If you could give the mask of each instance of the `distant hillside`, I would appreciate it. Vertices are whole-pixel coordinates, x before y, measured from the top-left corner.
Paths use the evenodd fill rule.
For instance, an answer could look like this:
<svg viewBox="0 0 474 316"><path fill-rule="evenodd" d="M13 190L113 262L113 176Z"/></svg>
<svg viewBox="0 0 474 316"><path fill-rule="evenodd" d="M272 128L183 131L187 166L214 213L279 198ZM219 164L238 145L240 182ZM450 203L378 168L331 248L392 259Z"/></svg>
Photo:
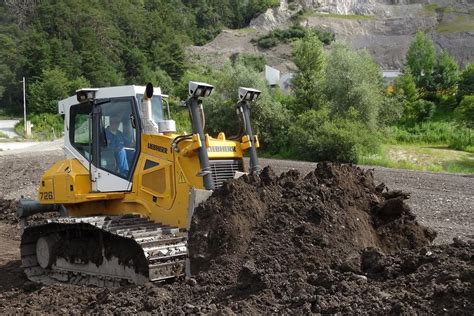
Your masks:
<svg viewBox="0 0 474 316"><path fill-rule="evenodd" d="M158 82L168 88L181 77L186 68L185 51L188 45L202 45L213 39L224 27L235 28L245 27L250 21L268 8L279 4L278 0L251 0L245 1L227 0L41 0L2 0L0 4L0 111L21 111L22 97L20 79L26 77L28 89L28 103L41 104L41 108L53 109L52 101L69 95L77 87L86 85L101 86L137 83L142 84L149 81Z"/></svg>
<svg viewBox="0 0 474 316"><path fill-rule="evenodd" d="M286 43L268 50L262 50L250 41L273 29L284 28L296 23L306 27L314 27L335 32L337 40L347 41L355 48L368 50L384 68L401 68L409 44L418 30L426 31L433 39L438 49L446 49L463 65L474 61L474 0L468 0L298 0L290 1L282 0L280 6L268 10L250 22L250 27L242 30L225 30L212 41L202 47L195 47L192 51L201 56L212 56L212 61L216 61L216 56L230 55L239 52L252 52L264 54L271 65L283 70L293 69L288 59L291 49Z"/></svg>

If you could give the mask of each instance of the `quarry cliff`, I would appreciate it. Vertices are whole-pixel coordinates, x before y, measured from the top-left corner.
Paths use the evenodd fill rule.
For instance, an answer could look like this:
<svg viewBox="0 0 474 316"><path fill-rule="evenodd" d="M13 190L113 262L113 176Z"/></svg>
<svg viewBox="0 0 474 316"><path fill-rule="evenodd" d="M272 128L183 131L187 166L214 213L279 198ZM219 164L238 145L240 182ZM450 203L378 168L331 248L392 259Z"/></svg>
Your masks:
<svg viewBox="0 0 474 316"><path fill-rule="evenodd" d="M279 6L270 9L252 20L248 28L239 30L224 30L214 40L202 47L193 47L192 51L202 57L207 57L215 63L222 57L228 57L238 52L263 53L269 64L283 71L291 71L294 67L290 61L291 53L291 46L285 43L270 49L260 49L251 41L273 29L284 28L296 23L309 28L313 27L334 32L337 40L346 42L356 49L366 49L384 69L398 69L403 67L405 55L409 45L417 31L423 31L431 36L438 50L447 50L463 65L474 61L474 0L296 0L292 1L282 0Z"/></svg>

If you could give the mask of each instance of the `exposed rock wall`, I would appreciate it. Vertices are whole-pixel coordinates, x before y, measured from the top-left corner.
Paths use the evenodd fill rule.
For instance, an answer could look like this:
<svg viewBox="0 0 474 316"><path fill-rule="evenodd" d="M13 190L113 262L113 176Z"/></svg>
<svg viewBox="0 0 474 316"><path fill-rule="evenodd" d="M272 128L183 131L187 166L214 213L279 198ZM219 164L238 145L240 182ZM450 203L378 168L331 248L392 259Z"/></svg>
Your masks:
<svg viewBox="0 0 474 316"><path fill-rule="evenodd" d="M266 57L267 63L283 72L294 72L294 66L291 62L291 45L285 44L266 50L258 48L252 40L276 28L284 28L295 22L290 18L302 9L305 13L300 18L301 25L334 31L337 40L345 41L357 49L365 49L372 54L383 68L402 68L407 50L417 31L423 31L431 36L438 50L447 50L463 65L474 61L474 0L292 0L294 1L282 0L279 7L269 9L250 22L250 29L242 30L226 30L205 46L192 48L191 52L217 65L233 54L242 52L261 53Z"/></svg>
<svg viewBox="0 0 474 316"><path fill-rule="evenodd" d="M251 27L267 30L285 26L291 23L288 18L297 10L304 9L306 13L301 24L307 27L315 27L330 30L336 33L336 39L348 42L356 49L367 49L384 68L398 68L402 67L407 49L417 31L423 31L430 34L439 50L445 49L455 56L462 65L474 61L474 0L305 0L293 1L289 6L286 0L282 0L280 7L269 10L252 21Z"/></svg>

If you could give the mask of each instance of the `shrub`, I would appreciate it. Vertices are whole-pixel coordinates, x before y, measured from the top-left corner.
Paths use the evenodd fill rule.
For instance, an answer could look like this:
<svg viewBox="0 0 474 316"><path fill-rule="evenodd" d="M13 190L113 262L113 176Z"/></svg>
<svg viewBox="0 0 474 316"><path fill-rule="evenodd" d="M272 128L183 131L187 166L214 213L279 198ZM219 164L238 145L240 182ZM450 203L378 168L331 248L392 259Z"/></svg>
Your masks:
<svg viewBox="0 0 474 316"><path fill-rule="evenodd" d="M267 35L262 37L257 40L257 45L262 48L267 49L276 46L279 42L279 40L277 38L270 35Z"/></svg>
<svg viewBox="0 0 474 316"><path fill-rule="evenodd" d="M390 96L385 96L380 111L378 121L379 119L379 125L383 126L387 126L395 124L400 120L403 114L404 102L404 98L396 95Z"/></svg>
<svg viewBox="0 0 474 316"><path fill-rule="evenodd" d="M418 100L411 104L413 105L412 106L413 112L416 122L421 122L429 120L433 115L436 107L434 103L430 101L424 100Z"/></svg>
<svg viewBox="0 0 474 316"><path fill-rule="evenodd" d="M293 40L304 38L308 34L316 36L322 42L326 45L328 45L335 40L335 34L331 32L322 30L316 28L312 28L308 29L303 27L299 25L294 25L286 29L277 29L268 33L257 39L257 45L262 48L268 48L273 47L281 43L285 43L289 42Z"/></svg>
<svg viewBox="0 0 474 316"><path fill-rule="evenodd" d="M470 95L472 96L465 96L458 106L455 111L455 113L457 120L467 125L467 126L474 127L474 95Z"/></svg>
<svg viewBox="0 0 474 316"><path fill-rule="evenodd" d="M57 138L63 136L64 126L63 119L60 115L56 114L46 113L41 114L35 114L28 116L27 120L31 121L33 125L32 130L32 138L40 140L52 140L56 137ZM15 125L15 130L19 135L23 135L24 127L24 121L22 120Z"/></svg>
<svg viewBox="0 0 474 316"><path fill-rule="evenodd" d="M291 151L295 158L312 161L325 161L348 162L355 163L360 155L377 152L379 146L380 140L376 133L367 129L363 124L345 119L330 120L328 111L323 109L318 111L314 110L310 110L300 115L295 124L290 127L290 143Z"/></svg>
<svg viewBox="0 0 474 316"><path fill-rule="evenodd" d="M325 45L329 45L331 43L335 41L335 33L329 31L319 30L321 29L311 28L312 32L317 36L318 36L319 40L325 44Z"/></svg>
<svg viewBox="0 0 474 316"><path fill-rule="evenodd" d="M265 56L261 55L251 54L242 53L237 55L234 61L234 63L239 63L243 65L248 68L252 69L258 72L263 72L266 64L266 61Z"/></svg>
<svg viewBox="0 0 474 316"><path fill-rule="evenodd" d="M402 120L404 124L408 125L412 125L423 122L428 121L433 115L435 111L436 107L434 103L423 99L418 100L413 102L405 102L405 108Z"/></svg>

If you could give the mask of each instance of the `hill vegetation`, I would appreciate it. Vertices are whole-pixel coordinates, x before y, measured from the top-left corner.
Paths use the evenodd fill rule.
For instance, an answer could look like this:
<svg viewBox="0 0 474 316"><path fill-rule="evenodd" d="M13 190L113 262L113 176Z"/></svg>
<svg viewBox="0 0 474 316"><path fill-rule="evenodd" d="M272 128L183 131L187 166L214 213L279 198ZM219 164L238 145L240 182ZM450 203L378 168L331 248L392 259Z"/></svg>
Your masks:
<svg viewBox="0 0 474 316"><path fill-rule="evenodd" d="M200 45L211 39L223 28L245 27L253 16L274 5L275 1L200 0L196 1L125 0L33 1L6 1L0 4L0 108L10 113L21 111L21 77L26 76L28 85L28 106L37 127L55 130L48 138L60 132L61 120L55 113L58 100L72 94L78 87L153 83L171 95L172 114L181 131L189 131L188 114L176 105L187 96L186 87L189 80L206 81L217 88L205 102L207 132L214 135L221 130L232 136L237 128L232 108L238 86L254 87L262 91L260 99L252 108L254 128L260 136L263 155L319 161L324 160L386 164L383 144L424 144L446 146L452 149L474 152L474 68L470 64L463 70L448 52L437 52L431 40L421 32L416 35L407 53L404 74L387 87L383 82L380 67L367 52L354 50L345 44L334 40L333 33L303 28L297 25L271 32L255 40L262 49L285 42L293 46L292 60L297 67L291 95L285 95L278 89L268 87L261 73L266 61L262 55L241 53L235 55L223 66L216 68L199 62L186 60L187 45ZM474 164L468 156L465 171L474 170Z"/></svg>
<svg viewBox="0 0 474 316"><path fill-rule="evenodd" d="M18 82L25 75L30 92L28 102L36 112L51 110L54 104L47 103L67 96L77 88L90 85L96 87L134 83L159 82L169 87L181 78L187 67L185 60L186 45L205 43L219 33L223 27L237 28L244 27L255 15L280 2L273 0L251 0L247 1L229 0L102 0L98 1L86 0L43 1L31 0L19 1L7 0L0 2L0 109L20 113L22 101L21 86Z"/></svg>

